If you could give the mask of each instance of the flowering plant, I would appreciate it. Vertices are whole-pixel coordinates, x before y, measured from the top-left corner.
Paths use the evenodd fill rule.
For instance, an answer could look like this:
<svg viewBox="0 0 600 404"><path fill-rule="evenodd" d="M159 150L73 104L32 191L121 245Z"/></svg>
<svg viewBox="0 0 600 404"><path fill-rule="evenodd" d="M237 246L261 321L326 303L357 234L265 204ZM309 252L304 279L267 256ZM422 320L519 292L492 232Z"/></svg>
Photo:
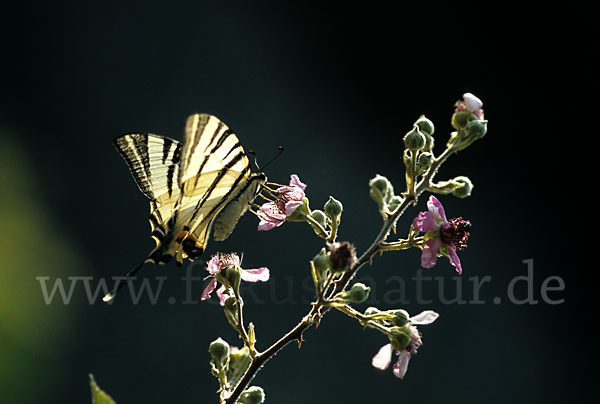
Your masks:
<svg viewBox="0 0 600 404"><path fill-rule="evenodd" d="M324 246L307 265L314 284L315 296L308 312L297 325L264 350L258 350L254 325L244 321L244 302L240 293L242 282L267 282L271 276L268 268L242 269L242 258L236 253L216 253L207 263L208 283L202 295L202 300L208 299L215 290L228 321L243 341L243 348L232 347L222 337L214 341L209 346L211 372L219 381L219 403L260 404L266 400L262 387L250 385L253 379L266 362L291 341L302 343L304 332L313 325L318 325L328 311L337 310L355 319L360 325L382 333L386 341L372 359L372 366L382 370L388 368L396 352L397 359L393 367L393 374L401 379L405 377L409 362L422 344L422 336L417 326L431 324L438 318L439 314L429 309L411 317L404 309L381 310L372 306L361 312L353 306L368 300L370 288L361 283L352 283L353 278L364 265L372 262L376 254L413 248L422 249L421 266L429 269L436 265L438 257L446 257L460 275L463 269L457 252L467 246L470 222L460 217L449 219L440 200L432 194L427 200L427 210L416 214L405 238L389 238L393 228L395 235L398 219L412 205L416 205L423 192L445 195L451 194L459 198L469 197L474 186L467 177L459 176L450 180L433 182L440 167L451 155L463 150L487 133L487 122L484 118L481 100L468 92L456 103L451 123L454 128L443 152L436 156L434 152L434 124L424 116L419 117L404 138L405 191L397 195L389 179L377 174L369 183L370 196L375 202L383 220L381 229L369 248L358 257L354 245L347 241L338 241L338 231L343 211L343 204L331 196L322 209L311 210L306 192L307 187L297 175L292 175L289 185L279 185L274 189L265 184L266 202L261 205L253 204L254 212L260 220L257 230L270 231L288 222L304 222L309 224L317 236L323 239ZM94 383L92 387L93 394L104 394Z"/></svg>

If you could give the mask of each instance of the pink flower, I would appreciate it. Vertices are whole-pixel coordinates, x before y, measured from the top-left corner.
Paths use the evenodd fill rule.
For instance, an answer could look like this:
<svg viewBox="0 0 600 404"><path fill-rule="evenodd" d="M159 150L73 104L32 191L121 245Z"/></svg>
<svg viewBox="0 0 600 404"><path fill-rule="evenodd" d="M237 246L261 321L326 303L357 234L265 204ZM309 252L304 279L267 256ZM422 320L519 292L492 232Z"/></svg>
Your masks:
<svg viewBox="0 0 600 404"><path fill-rule="evenodd" d="M436 312L429 310L410 318L409 328L411 333L411 339L407 347L396 352L398 356L397 362L393 365L393 374L398 378L402 379L406 373L409 361L413 355L417 353L418 348L422 345L421 335L415 325L424 325L433 323L440 315ZM391 343L383 346L372 359L372 366L381 370L387 369L392 361L394 349Z"/></svg>
<svg viewBox="0 0 600 404"><path fill-rule="evenodd" d="M258 227L259 232L273 229L282 225L288 217L294 213L298 207L304 204L305 192L306 185L300 181L298 176L294 174L291 177L289 186L280 187L275 191L279 194L275 201L264 203L257 213L261 220L260 220Z"/></svg>
<svg viewBox="0 0 600 404"><path fill-rule="evenodd" d="M460 275L462 271L461 263L456 251L466 247L469 234L468 230L470 226L470 222L461 218L455 218L447 221L444 209L440 201L436 197L431 195L427 203L428 211L424 212L420 212L413 222L413 228L418 231L427 232L426 234L429 238L424 245L421 260L421 266L425 268L431 268L436 265L438 253L442 247L442 253L448 257L451 263Z"/></svg>
<svg viewBox="0 0 600 404"><path fill-rule="evenodd" d="M241 280L248 282L254 282L261 281L265 282L269 280L270 274L268 268L264 267L253 269L241 269L241 258L235 253L228 254L216 253L208 262L206 268L210 275L208 276L212 278L202 294L201 300L205 300L211 297L211 293L217 288L217 279L228 267L233 266L239 267L241 270ZM230 294L226 286L222 284L220 288L216 292L222 306L225 301Z"/></svg>
<svg viewBox="0 0 600 404"><path fill-rule="evenodd" d="M464 93L463 96L463 101L457 101L455 104L455 112L466 111L470 112L477 117L478 120L484 120L483 110L482 108L483 104L481 100L477 97L471 93Z"/></svg>

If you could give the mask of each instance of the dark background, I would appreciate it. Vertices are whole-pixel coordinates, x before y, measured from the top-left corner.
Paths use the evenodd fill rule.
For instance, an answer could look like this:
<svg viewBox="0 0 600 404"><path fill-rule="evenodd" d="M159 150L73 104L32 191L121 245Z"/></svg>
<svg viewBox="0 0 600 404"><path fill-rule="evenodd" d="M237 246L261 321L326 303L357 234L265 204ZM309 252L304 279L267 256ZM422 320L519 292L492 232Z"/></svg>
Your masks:
<svg viewBox="0 0 600 404"><path fill-rule="evenodd" d="M100 385L120 403L216 403L217 382L209 374L207 344L218 336L240 345L217 304L169 305L167 297L184 300L183 269L147 267L143 277L168 276L157 305L120 298L113 305L89 304L81 287L76 288L70 304L45 305L36 276L60 277L79 276L108 277L122 275L154 246L148 235L147 204L112 145L113 137L130 131L147 131L181 139L184 120L192 112L214 113L236 131L246 148L258 151L259 161L267 161L281 144L287 151L266 172L272 180L285 183L293 172L305 181L312 208L319 208L330 194L345 203L340 238L353 241L362 252L378 232L381 220L368 194L367 181L378 172L389 177L399 191L403 189L402 136L423 112L436 123L436 152L441 152L449 131L453 103L467 90L482 98L490 130L485 138L451 159L441 170L439 180L467 174L476 186L470 199L441 198L449 215L469 218L474 224L469 248L462 253L464 298L473 297L466 278L492 276L480 294L486 304L442 305L434 282L423 293L434 301L426 306L416 304L414 290L407 291L409 313L432 308L442 315L434 325L422 327L425 342L403 381L372 368L369 361L386 339L336 312L327 316L318 330L308 330L301 350L288 345L254 380L267 391L267 403L342 402L545 403L588 402L593 348L588 339L592 287L588 288L595 242L594 204L575 205L582 190L578 181L593 158L584 137L594 130L590 116L583 112L598 83L589 58L594 31L576 4L530 9L510 4L482 9L480 3L466 2L447 6L361 5L283 4L256 2L35 2L3 6L1 118L2 240L0 364L3 401L26 403L88 402L87 373L94 373ZM246 317L256 324L259 349L264 349L290 328L307 312L311 292L301 284L309 278L308 261L322 245L305 224L288 224L270 232L256 232L256 218L247 214L226 243L210 242L208 251L245 251L245 267L269 266L273 280L250 288L259 300L248 304ZM545 277L562 276L567 290L550 295L564 304L513 305L505 298L509 280L526 273L525 259L534 259L534 290L536 299ZM362 274L382 298L389 276L401 275L409 282L418 269L418 250L378 257ZM455 272L444 258L425 274L443 278L450 298ZM401 237L424 202L408 211L397 227ZM528 291L522 282L515 291L522 298ZM195 284L196 299L203 289ZM377 303L381 309L398 306ZM194 273L204 275L201 264Z"/></svg>

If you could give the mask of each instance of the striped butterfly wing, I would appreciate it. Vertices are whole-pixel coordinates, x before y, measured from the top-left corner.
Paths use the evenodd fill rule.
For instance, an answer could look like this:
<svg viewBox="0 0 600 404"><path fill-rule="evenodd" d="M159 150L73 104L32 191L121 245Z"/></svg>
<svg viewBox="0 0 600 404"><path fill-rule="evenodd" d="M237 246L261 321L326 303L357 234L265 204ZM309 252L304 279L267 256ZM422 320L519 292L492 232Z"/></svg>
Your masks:
<svg viewBox="0 0 600 404"><path fill-rule="evenodd" d="M205 248L214 220L219 213L246 188L251 173L249 161L237 137L223 122L213 115L203 114L195 114L188 117L185 128L185 139L182 149L178 181L181 192L177 207L178 216L177 221L184 224L185 228L191 231L200 248Z"/></svg>
<svg viewBox="0 0 600 404"><path fill-rule="evenodd" d="M128 165L136 183L144 195L150 199L150 207L151 213L149 218L153 236L160 240L166 234L168 221L174 215L175 205L180 196L179 180L179 166L182 146L180 142L161 136L152 134L130 133L116 138L114 142L115 146Z"/></svg>
<svg viewBox="0 0 600 404"><path fill-rule="evenodd" d="M244 189L241 190L236 198L230 201L220 212L215 219L213 227L213 237L215 241L223 241L229 237L242 215L247 211L251 203L255 198L261 186L266 180L265 176L261 173L257 174L252 174Z"/></svg>
<svg viewBox="0 0 600 404"><path fill-rule="evenodd" d="M174 256L180 265L186 257L193 260L202 255L215 219L226 207L230 206L220 218L227 218L219 221L217 239L225 239L231 232L240 216L246 211L249 201L254 199L259 186L266 181L263 173L251 174L248 159L237 138L226 125L217 118L206 114L196 114L189 117L186 123L185 140L183 144L165 137L149 134L131 133L116 138L114 144L126 162L140 190L150 199L152 234L158 245L143 262L132 269L113 291L104 297L103 301L110 301L140 269L145 262L168 263Z"/></svg>

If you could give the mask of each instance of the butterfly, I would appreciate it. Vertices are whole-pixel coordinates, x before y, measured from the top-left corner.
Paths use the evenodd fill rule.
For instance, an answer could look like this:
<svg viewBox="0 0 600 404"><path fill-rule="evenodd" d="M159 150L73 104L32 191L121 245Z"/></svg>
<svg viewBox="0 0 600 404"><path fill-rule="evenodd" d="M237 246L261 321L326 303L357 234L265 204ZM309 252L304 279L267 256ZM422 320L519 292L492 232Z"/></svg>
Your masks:
<svg viewBox="0 0 600 404"><path fill-rule="evenodd" d="M102 300L109 301L145 263L166 264L174 258L178 265L182 265L184 259L194 260L201 256L205 249L211 233L216 241L223 241L230 235L241 216L246 212L267 181L265 174L252 172L248 158L236 135L219 118L209 114L193 114L187 118L185 126L185 139L182 143L172 139L154 134L131 133L116 137L114 145L126 162L140 190L150 201L150 214L151 236L156 242L156 246L144 261L132 270L122 279L113 292L106 295Z"/></svg>

